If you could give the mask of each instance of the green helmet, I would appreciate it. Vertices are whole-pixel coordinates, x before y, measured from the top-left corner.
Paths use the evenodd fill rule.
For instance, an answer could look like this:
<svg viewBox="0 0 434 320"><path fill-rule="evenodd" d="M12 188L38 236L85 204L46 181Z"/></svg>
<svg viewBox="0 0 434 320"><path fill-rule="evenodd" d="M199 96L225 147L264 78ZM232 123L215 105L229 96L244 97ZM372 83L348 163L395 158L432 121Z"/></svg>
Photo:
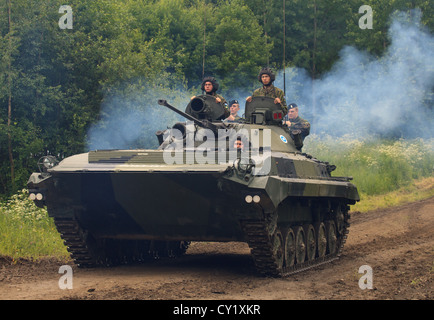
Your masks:
<svg viewBox="0 0 434 320"><path fill-rule="evenodd" d="M261 78L263 74L266 74L270 76L270 83L274 82L275 80L275 75L270 68L266 67L262 69L259 74L258 77L259 82L263 83Z"/></svg>
<svg viewBox="0 0 434 320"><path fill-rule="evenodd" d="M211 82L213 86L213 88L212 92L216 92L218 90L219 86L219 85L215 78L210 76L211 77L205 77L202 82L201 89L203 91L205 91L205 89L204 87L206 82Z"/></svg>

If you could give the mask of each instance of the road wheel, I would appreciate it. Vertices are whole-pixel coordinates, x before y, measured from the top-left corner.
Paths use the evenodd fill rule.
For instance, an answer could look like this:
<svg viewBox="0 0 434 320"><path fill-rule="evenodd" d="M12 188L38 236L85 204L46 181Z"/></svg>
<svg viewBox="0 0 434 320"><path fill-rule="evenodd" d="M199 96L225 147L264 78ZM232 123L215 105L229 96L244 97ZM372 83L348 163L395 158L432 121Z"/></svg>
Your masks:
<svg viewBox="0 0 434 320"><path fill-rule="evenodd" d="M299 264L303 263L305 261L306 253L305 235L304 231L302 227L297 228L296 237L296 263Z"/></svg>
<svg viewBox="0 0 434 320"><path fill-rule="evenodd" d="M276 263L277 269L281 271L283 269L284 255L284 245L283 238L281 232L277 229L274 234L272 238L273 248L273 256Z"/></svg>
<svg viewBox="0 0 434 320"><path fill-rule="evenodd" d="M320 223L317 234L317 241L318 255L319 257L323 257L326 255L327 247L327 240L326 229L324 223Z"/></svg>
<svg viewBox="0 0 434 320"><path fill-rule="evenodd" d="M307 257L308 261L311 261L315 259L316 251L316 237L314 227L311 225L310 224L307 228L306 237L306 245Z"/></svg>
<svg viewBox="0 0 434 320"><path fill-rule="evenodd" d="M289 228L285 236L285 257L286 265L287 267L291 267L295 264L296 248L296 239L295 234L292 228Z"/></svg>
<svg viewBox="0 0 434 320"><path fill-rule="evenodd" d="M329 252L329 254L333 254L337 252L337 239L336 226L334 222L335 221L330 221L328 225L328 231L327 240Z"/></svg>

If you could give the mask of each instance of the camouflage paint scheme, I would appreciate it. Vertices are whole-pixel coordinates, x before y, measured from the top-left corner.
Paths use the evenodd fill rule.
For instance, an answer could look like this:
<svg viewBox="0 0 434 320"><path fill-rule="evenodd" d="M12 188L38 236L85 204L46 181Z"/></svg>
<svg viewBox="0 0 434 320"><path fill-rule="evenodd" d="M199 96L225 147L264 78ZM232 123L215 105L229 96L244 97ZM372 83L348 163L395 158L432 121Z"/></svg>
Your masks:
<svg viewBox="0 0 434 320"><path fill-rule="evenodd" d="M168 241L249 241L242 221L262 221L277 220L277 224L283 226L312 221L315 214L324 214L335 204L353 204L360 199L357 190L348 178L330 176L333 166L298 151L288 130L277 122L257 124L253 120L242 123L224 124L215 120L216 127L237 130L245 129L260 135L259 144L263 143L262 134L264 129L271 129L270 173L255 175L241 171L234 163L229 162L209 164L184 164L166 164L163 156L164 150L99 150L68 157L45 173L32 173L28 183L29 191L44 194L41 201L35 200L38 206L47 206L49 215L59 220L72 219L95 239L157 240ZM265 109L279 110L264 98L257 103ZM250 108L246 105L246 117L252 118L253 113L262 111L259 107ZM259 203L245 201L248 195L261 197ZM183 149L183 159L187 159L191 151Z"/></svg>

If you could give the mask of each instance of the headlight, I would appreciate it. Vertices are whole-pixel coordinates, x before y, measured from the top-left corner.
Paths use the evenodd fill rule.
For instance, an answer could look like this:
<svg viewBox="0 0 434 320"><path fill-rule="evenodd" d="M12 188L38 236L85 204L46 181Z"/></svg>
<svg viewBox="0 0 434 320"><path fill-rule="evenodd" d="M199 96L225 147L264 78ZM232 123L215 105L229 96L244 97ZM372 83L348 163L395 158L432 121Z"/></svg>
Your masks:
<svg viewBox="0 0 434 320"><path fill-rule="evenodd" d="M41 173L43 173L47 172L47 170L52 168L58 164L60 162L53 156L45 156L41 158L40 158L38 162L38 166Z"/></svg>

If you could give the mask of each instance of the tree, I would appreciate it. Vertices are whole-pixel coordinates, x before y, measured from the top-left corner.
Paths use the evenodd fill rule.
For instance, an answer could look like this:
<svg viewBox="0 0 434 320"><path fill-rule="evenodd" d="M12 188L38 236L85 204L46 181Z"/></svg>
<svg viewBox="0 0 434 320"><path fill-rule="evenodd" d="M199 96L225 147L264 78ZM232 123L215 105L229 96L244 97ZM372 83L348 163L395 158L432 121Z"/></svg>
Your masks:
<svg viewBox="0 0 434 320"><path fill-rule="evenodd" d="M3 28L2 29L0 41L1 62L0 67L1 80L0 87L4 89L0 91L0 100L5 101L7 105L6 128L0 132L6 132L8 142L1 145L7 145L7 157L9 161L7 168L9 168L9 173L4 172L5 176L10 178L8 183L4 178L1 182L5 187L9 183L15 190L15 164L13 152L13 144L12 101L12 96L14 80L17 76L17 69L13 67L14 57L16 54L19 40L14 31L12 12L12 4L10 0L8 0L3 7L0 8L1 12L6 13L2 16L6 17L6 23L2 23ZM0 123L3 127L4 124Z"/></svg>
<svg viewBox="0 0 434 320"><path fill-rule="evenodd" d="M391 18L393 14L399 11L406 11L418 8L423 12L422 23L428 27L431 31L434 31L434 6L432 1L420 0L406 1L408 0L391 0L387 1L375 0L366 1L360 0L351 0L351 10L348 15L346 30L348 30L345 35L347 42L356 47L365 50L378 57L385 51L390 44L390 40L388 37L388 32L391 22ZM362 15L357 10L363 5L369 5L373 11L373 30L364 29L360 29L358 22Z"/></svg>
<svg viewBox="0 0 434 320"><path fill-rule="evenodd" d="M156 52L168 58L166 62L165 70L180 82L183 81L189 82L194 85L201 81L202 75L203 45L204 17L204 12L208 16L212 11L213 6L209 4L204 5L204 2L199 0L161 0L159 1L151 1L145 4L138 2L132 4L130 9L135 21L134 25L143 37L143 41L149 44L149 48L152 52Z"/></svg>
<svg viewBox="0 0 434 320"><path fill-rule="evenodd" d="M262 66L266 65L272 45L271 43L266 43L262 27L259 24L250 8L244 5L243 1L235 0L230 1L222 1L215 13L210 19L215 26L209 33L207 42L208 62L206 70L209 74L217 75L221 80L222 87L231 95L241 88L246 89L249 93L256 84L258 72Z"/></svg>

